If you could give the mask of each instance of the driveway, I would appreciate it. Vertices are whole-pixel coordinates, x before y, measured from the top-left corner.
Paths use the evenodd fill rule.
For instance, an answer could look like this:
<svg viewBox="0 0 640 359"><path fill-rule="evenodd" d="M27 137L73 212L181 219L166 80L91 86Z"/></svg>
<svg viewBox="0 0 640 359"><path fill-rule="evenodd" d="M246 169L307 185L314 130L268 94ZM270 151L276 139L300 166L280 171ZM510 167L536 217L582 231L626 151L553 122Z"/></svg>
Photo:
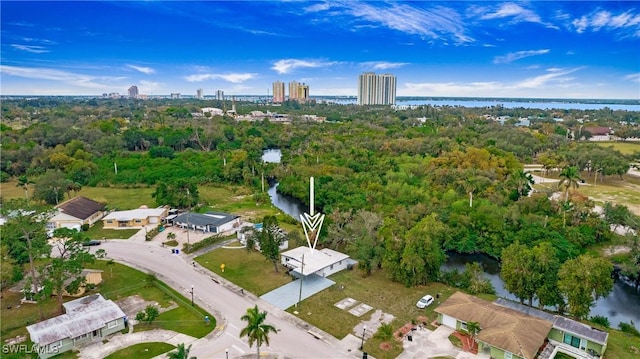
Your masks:
<svg viewBox="0 0 640 359"><path fill-rule="evenodd" d="M413 339L410 343L406 338L403 343L404 351L396 358L401 359L421 359L439 357L450 357L458 359L469 359L476 358L489 359L489 355L483 354L475 354L463 351L453 345L448 338L454 330L448 327L442 325L433 331L424 328L413 331Z"/></svg>
<svg viewBox="0 0 640 359"><path fill-rule="evenodd" d="M296 304L300 301L312 296L317 293L335 284L335 282L329 279L312 274L303 278L301 287L300 279L293 281L267 293L259 297L280 309L284 310Z"/></svg>

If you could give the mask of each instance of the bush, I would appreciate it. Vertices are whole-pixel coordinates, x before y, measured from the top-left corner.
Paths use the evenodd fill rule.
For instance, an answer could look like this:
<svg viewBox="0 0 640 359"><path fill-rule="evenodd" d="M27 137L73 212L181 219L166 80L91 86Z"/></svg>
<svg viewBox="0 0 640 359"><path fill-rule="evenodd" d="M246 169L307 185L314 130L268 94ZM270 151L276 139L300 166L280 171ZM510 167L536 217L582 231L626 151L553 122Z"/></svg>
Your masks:
<svg viewBox="0 0 640 359"><path fill-rule="evenodd" d="M135 319L139 322L145 321L144 320L146 316L145 312L142 311L137 313Z"/></svg>
<svg viewBox="0 0 640 359"><path fill-rule="evenodd" d="M610 326L610 322L607 317L598 315L596 315L589 318L589 320L594 323L601 325L607 328L611 327Z"/></svg>
<svg viewBox="0 0 640 359"><path fill-rule="evenodd" d="M90 225L86 223L85 223L81 225L81 230L84 232L88 231L90 229Z"/></svg>
<svg viewBox="0 0 640 359"><path fill-rule="evenodd" d="M630 323L621 322L619 325L619 329L620 328L622 332L634 335L635 336L640 337L640 331L638 331L635 327L633 320L631 320Z"/></svg>
<svg viewBox="0 0 640 359"><path fill-rule="evenodd" d="M390 323L385 323L387 324L382 324L378 329L374 336L376 338L383 340L388 340L392 338L394 330L392 324Z"/></svg>
<svg viewBox="0 0 640 359"><path fill-rule="evenodd" d="M190 244L189 248L186 247L188 247L186 243L183 244L183 249L182 249L184 253L192 253L200 249L213 244L217 242L223 238L221 235L217 234L212 236L211 236L204 239L198 242Z"/></svg>

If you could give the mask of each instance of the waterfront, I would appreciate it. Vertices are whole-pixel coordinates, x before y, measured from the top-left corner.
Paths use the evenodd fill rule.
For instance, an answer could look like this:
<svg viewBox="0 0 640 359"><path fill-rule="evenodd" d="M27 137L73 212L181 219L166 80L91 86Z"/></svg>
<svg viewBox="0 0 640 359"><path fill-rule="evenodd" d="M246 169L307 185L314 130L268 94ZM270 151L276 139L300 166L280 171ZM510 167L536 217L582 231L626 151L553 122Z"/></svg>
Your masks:
<svg viewBox="0 0 640 359"><path fill-rule="evenodd" d="M617 328L621 322L633 321L637 328L640 321L640 293L630 286L618 280L614 285L612 292L607 296L597 300L591 309L590 316L600 315L608 318L612 327ZM463 272L465 264L477 262L482 265L485 277L490 280L498 296L516 301L519 300L505 289L503 280L500 276L500 265L498 261L488 256L481 254L470 254L448 253L447 261L440 269L447 271L455 269ZM272 182L269 187L268 193L271 199L272 204L298 221L301 215L307 208L302 202L295 198L281 194L277 190L278 182ZM269 149L264 151L262 159L266 162L279 163L282 155L280 149Z"/></svg>
<svg viewBox="0 0 640 359"><path fill-rule="evenodd" d="M507 109L521 108L551 110L551 109L564 110L600 110L606 108L613 110L636 111L640 111L640 104L636 103L624 103L614 102L610 103L585 100L583 103L578 100L511 99L486 99L476 98L472 99L444 98L416 98L406 99L398 98L396 101L396 106L401 108L404 106L420 106L447 107L490 108L500 106ZM357 100L353 98L346 99L342 98L325 99L325 101L343 105L356 104Z"/></svg>

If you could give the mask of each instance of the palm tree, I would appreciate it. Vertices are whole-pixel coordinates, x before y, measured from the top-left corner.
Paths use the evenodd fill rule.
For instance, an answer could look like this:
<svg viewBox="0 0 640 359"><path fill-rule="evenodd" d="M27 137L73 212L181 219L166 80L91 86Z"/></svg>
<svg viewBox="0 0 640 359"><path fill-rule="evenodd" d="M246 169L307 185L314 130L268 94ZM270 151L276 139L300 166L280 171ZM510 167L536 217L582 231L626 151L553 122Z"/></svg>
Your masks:
<svg viewBox="0 0 640 359"><path fill-rule="evenodd" d="M269 344L269 332L277 333L277 329L273 326L264 323L267 313L265 312L260 312L257 304L255 307L247 309L247 313L240 318L242 320L247 322L247 326L241 330L240 337L248 336L248 345L252 348L254 341L257 345L257 358L260 359L260 346L264 343Z"/></svg>
<svg viewBox="0 0 640 359"><path fill-rule="evenodd" d="M522 170L518 170L510 174L509 179L511 184L514 188L517 194L517 198L523 197L528 195L532 188L532 186L535 182L531 174Z"/></svg>
<svg viewBox="0 0 640 359"><path fill-rule="evenodd" d="M167 354L168 359L198 359L195 357L189 357L189 353L191 349L192 344L185 348L185 345L186 344L182 343L177 345L176 351L173 351Z"/></svg>
<svg viewBox="0 0 640 359"><path fill-rule="evenodd" d="M22 175L18 177L18 183L17 181L16 187L20 187L24 189L25 193L26 200L29 201L28 189L28 185L30 184L34 184L34 182L28 179L27 175Z"/></svg>
<svg viewBox="0 0 640 359"><path fill-rule="evenodd" d="M576 167L571 166L569 167L565 167L560 174L560 180L558 183L558 187L563 187L564 185L565 191L565 202L569 201L568 200L568 195L571 188L577 189L579 186L579 182L583 181L581 177L579 172Z"/></svg>
<svg viewBox="0 0 640 359"><path fill-rule="evenodd" d="M473 344L475 347L475 339L478 333L480 332L481 328L479 323L477 322L467 322L467 331L473 340Z"/></svg>

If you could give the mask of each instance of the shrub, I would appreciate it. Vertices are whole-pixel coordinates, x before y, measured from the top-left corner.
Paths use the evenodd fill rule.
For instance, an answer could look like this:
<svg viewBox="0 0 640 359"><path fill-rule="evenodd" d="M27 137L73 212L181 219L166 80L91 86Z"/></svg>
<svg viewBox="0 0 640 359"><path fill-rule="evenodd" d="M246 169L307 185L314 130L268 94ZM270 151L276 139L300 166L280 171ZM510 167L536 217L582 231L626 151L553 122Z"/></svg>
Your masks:
<svg viewBox="0 0 640 359"><path fill-rule="evenodd" d="M217 242L223 238L225 238L218 234L211 236L201 240L201 241L194 243L190 244L188 247L186 243L183 244L183 249L182 249L184 253L192 253L200 249L213 244Z"/></svg>
<svg viewBox="0 0 640 359"><path fill-rule="evenodd" d="M621 322L619 325L619 329L620 328L622 332L634 335L635 336L640 337L640 331L638 331L635 327L633 320L631 320L630 323Z"/></svg>
<svg viewBox="0 0 640 359"><path fill-rule="evenodd" d="M607 328L611 327L610 326L610 322L607 317L598 315L596 315L589 318L589 320L594 323L601 325Z"/></svg>
<svg viewBox="0 0 640 359"><path fill-rule="evenodd" d="M137 313L135 319L139 322L141 322L145 320L146 315L144 311L141 311Z"/></svg>
<svg viewBox="0 0 640 359"><path fill-rule="evenodd" d="M81 230L84 232L88 231L90 229L90 225L86 223L85 223L81 225Z"/></svg>
<svg viewBox="0 0 640 359"><path fill-rule="evenodd" d="M385 323L387 324L382 324L374 335L374 337L383 340L388 340L392 338L394 330L392 324L390 323Z"/></svg>

